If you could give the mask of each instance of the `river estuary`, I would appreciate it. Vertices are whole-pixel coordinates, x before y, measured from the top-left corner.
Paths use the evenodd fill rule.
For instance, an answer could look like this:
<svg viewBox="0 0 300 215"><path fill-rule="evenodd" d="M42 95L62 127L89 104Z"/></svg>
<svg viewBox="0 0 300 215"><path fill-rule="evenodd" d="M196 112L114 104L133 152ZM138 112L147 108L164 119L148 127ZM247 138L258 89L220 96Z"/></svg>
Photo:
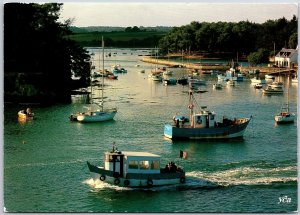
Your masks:
<svg viewBox="0 0 300 215"><path fill-rule="evenodd" d="M69 115L74 112L81 111L87 96L74 96L72 104L47 107L31 106L36 116L35 120L24 123L17 122L17 112L26 106L4 105L4 207L7 212L194 212L239 213L254 212L291 212L297 210L297 123L285 125L275 125L274 114L278 112L287 98L287 94L270 96L263 95L261 90L254 88L249 81L240 82L234 87L226 86L221 90L213 90L212 85L217 81L217 77L212 75L201 76L207 83L204 88L209 92L194 95L199 105L205 105L217 113L220 120L223 115L231 117L253 117L242 139L226 141L195 141L183 140L173 141L163 136L164 124L172 122L172 117L177 113L188 114L188 87L183 85L165 86L160 82L154 82L147 77L153 65L141 62L141 55L146 53L146 50L117 49L119 50L105 50L118 55L105 58L105 69L117 63L129 71L124 74L119 74L118 80L105 80L105 106L119 108L114 120L109 122L84 124L69 121ZM120 188L99 182L94 183L87 167L86 160L99 165L103 165L103 152L111 150L114 141L120 151L146 151L161 155L163 165L172 160L180 164L187 171L187 182L180 186L167 186L159 188L143 189ZM297 98L298 84L288 83L286 77L279 77L290 90L290 108L292 112L297 113ZM221 185L218 187L204 186L198 181L201 177ZM187 151L190 157L185 161L178 158L180 150ZM182 76L186 70L174 67L174 77ZM99 60L98 49L90 49L95 53L94 60ZM95 88L95 96L100 95L100 90ZM99 68L99 62L95 62L95 67ZM145 70L144 74L139 71Z"/></svg>

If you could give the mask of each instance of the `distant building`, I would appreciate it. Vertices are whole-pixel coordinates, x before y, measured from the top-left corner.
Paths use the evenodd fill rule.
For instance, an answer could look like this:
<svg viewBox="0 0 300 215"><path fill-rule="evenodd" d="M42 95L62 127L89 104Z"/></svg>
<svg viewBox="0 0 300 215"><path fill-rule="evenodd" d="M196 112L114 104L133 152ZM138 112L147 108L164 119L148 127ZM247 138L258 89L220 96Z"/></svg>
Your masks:
<svg viewBox="0 0 300 215"><path fill-rule="evenodd" d="M298 65L298 60L297 62L298 56L298 47L295 49L289 49L283 48L279 51L275 57L275 65L279 67L293 68Z"/></svg>

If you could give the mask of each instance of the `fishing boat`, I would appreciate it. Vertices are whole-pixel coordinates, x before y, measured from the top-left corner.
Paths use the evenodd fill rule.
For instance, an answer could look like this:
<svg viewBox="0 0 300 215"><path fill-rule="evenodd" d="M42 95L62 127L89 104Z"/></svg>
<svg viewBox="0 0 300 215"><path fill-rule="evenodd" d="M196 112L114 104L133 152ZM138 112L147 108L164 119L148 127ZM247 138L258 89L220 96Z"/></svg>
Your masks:
<svg viewBox="0 0 300 215"><path fill-rule="evenodd" d="M238 118L230 119L226 117L223 117L222 121L218 122L216 120L216 112L208 110L206 106L202 106L200 112L194 113L195 104L197 104L193 95L193 91L191 89L189 92L189 103L188 107L190 111L190 119L181 116L181 122L175 115L173 118L173 124L165 124L164 129L164 136L171 139L178 139L182 138L189 139L225 139L242 137L251 119L252 118Z"/></svg>
<svg viewBox="0 0 300 215"><path fill-rule="evenodd" d="M113 146L112 151L104 153L104 166L100 167L87 162L88 167L93 177L94 181L99 180L103 182L118 186L125 187L147 187L182 184L185 183L185 172L182 168L171 162L164 168L160 167L161 160L161 156L147 152L119 151Z"/></svg>
<svg viewBox="0 0 300 215"><path fill-rule="evenodd" d="M287 101L285 106L283 107L282 108L280 112L276 114L274 118L275 118L275 122L278 124L282 124L293 123L295 118L295 114L294 113L290 113L289 108L289 82L287 85L288 90L287 88Z"/></svg>
<svg viewBox="0 0 300 215"><path fill-rule="evenodd" d="M117 112L117 109L115 108L108 109L104 109L104 76L102 76L102 90L101 101L101 105L94 103L92 89L92 83L91 86L91 104L87 106L85 106L86 111L82 112L79 112L75 114L71 114L70 119L71 121L88 122L99 122L111 120L113 119ZM104 41L102 36L102 56L103 62L102 67L103 65L103 70L101 71L104 71Z"/></svg>
<svg viewBox="0 0 300 215"><path fill-rule="evenodd" d="M30 120L34 119L34 113L30 111L32 110L29 108L25 109L27 110L20 110L18 113L18 119L23 121L26 120Z"/></svg>

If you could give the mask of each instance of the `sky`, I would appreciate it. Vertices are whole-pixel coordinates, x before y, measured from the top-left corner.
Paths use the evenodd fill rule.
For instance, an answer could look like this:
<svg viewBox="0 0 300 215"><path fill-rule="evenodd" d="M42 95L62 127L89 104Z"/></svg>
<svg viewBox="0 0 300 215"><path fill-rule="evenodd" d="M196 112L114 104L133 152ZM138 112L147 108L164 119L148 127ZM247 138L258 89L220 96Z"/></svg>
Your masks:
<svg viewBox="0 0 300 215"><path fill-rule="evenodd" d="M188 24L194 21L205 22L219 22L217 21L232 22L247 21L258 23L262 23L270 19L273 20L284 17L290 20L295 14L298 18L298 5L287 0L282 3L277 1L260 3L210 3L201 3L193 1L184 3L179 1L171 2L114 2L116 1L99 3L93 2L84 3L76 2L64 2L60 20L61 21L69 19L73 19L73 26L83 27L92 26L118 26L122 27L137 26L151 27L160 26L180 26Z"/></svg>

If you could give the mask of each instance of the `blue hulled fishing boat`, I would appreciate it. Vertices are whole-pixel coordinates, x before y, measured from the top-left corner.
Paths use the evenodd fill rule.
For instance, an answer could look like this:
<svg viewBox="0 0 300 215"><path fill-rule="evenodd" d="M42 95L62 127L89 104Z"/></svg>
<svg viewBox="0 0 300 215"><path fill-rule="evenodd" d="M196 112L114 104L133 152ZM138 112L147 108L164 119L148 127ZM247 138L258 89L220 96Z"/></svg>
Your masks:
<svg viewBox="0 0 300 215"><path fill-rule="evenodd" d="M165 136L171 139L177 139L181 138L192 139L225 139L242 137L251 119L252 118L238 118L230 119L225 117L219 122L216 121L216 113L213 111L209 111L206 106L202 106L200 112L194 114L195 99L193 96L193 92L192 90L188 91L190 96L188 108L190 109L190 119L184 116L173 116L173 124L166 124L164 127L164 136Z"/></svg>

